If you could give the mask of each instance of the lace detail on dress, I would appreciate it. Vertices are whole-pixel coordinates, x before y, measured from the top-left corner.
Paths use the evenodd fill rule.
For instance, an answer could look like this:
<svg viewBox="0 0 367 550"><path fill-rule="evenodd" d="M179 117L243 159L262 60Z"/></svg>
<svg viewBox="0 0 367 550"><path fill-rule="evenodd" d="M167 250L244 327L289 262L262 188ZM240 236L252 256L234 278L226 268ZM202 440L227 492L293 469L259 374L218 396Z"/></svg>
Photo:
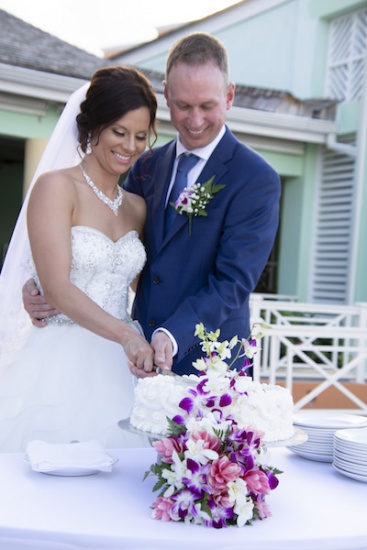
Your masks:
<svg viewBox="0 0 367 550"><path fill-rule="evenodd" d="M106 311L115 317L128 322L132 322L127 310L130 284L142 269L146 260L146 253L143 245L136 231L130 231L115 242L98 230L84 226L74 226L71 231L72 247L72 260L70 278L71 282L85 293L96 303ZM61 314L48 319L48 324L70 324L74 323L65 315ZM37 276L36 282L41 292L43 292Z"/></svg>

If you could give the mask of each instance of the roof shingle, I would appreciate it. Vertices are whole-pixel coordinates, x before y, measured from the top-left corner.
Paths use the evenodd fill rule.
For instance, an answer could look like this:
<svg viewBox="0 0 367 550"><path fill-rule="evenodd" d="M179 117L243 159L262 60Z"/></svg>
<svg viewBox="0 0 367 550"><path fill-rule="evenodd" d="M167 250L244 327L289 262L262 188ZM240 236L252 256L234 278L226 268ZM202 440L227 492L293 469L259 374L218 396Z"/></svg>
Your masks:
<svg viewBox="0 0 367 550"><path fill-rule="evenodd" d="M89 79L96 70L109 64L106 59L102 59L33 26L1 9L0 12L0 63L27 68L39 71L58 74L76 78Z"/></svg>

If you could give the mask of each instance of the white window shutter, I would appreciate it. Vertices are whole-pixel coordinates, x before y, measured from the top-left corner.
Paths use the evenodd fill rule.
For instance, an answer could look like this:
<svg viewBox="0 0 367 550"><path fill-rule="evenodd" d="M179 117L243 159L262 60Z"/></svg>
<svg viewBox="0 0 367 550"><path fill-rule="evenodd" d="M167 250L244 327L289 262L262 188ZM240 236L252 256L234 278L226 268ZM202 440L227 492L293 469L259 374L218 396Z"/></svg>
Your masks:
<svg viewBox="0 0 367 550"><path fill-rule="evenodd" d="M348 289L350 258L353 226L352 222L354 207L354 183L355 161L353 157L325 149L322 154L320 175L317 192L316 216L314 228L313 263L311 281L310 302L323 303L346 304L348 299Z"/></svg>
<svg viewBox="0 0 367 550"><path fill-rule="evenodd" d="M365 61L367 50L367 9L363 9L337 18L332 21L330 27L329 49L328 54L326 85L325 93L327 97L338 99L344 101L355 101L360 100L362 96L365 65Z"/></svg>

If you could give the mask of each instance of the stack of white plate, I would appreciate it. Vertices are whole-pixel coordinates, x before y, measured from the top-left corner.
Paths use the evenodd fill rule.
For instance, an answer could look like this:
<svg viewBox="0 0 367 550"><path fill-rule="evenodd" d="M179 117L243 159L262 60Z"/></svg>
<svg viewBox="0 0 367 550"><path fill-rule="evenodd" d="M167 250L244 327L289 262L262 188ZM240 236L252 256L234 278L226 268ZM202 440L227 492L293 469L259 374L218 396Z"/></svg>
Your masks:
<svg viewBox="0 0 367 550"><path fill-rule="evenodd" d="M344 475L363 482L367 483L367 427L363 428L339 430L334 433L334 450L333 467L339 472Z"/></svg>
<svg viewBox="0 0 367 550"><path fill-rule="evenodd" d="M363 416L355 415L324 410L307 410L298 412L294 417L294 425L300 428L307 434L308 438L306 442L300 445L288 447L291 451L307 459L322 462L333 462L334 432L338 430L352 428L359 429L367 425L367 418Z"/></svg>

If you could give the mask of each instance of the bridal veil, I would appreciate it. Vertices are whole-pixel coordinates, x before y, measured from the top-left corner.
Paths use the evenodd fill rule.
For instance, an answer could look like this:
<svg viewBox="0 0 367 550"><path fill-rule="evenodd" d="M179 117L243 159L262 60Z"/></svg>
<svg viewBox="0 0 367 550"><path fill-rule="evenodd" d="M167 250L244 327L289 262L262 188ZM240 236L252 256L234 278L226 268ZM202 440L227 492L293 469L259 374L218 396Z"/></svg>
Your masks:
<svg viewBox="0 0 367 550"><path fill-rule="evenodd" d="M43 154L31 183L18 218L8 249L0 277L0 365L8 362L11 353L19 348L23 343L31 326L30 318L23 308L22 293L23 284L35 273L32 260L27 228L27 206L30 193L33 186L40 174L47 171L72 166L80 161L82 152L78 150L78 134L76 122L76 117L80 110L80 104L85 98L89 83L87 83L71 95L63 111Z"/></svg>

